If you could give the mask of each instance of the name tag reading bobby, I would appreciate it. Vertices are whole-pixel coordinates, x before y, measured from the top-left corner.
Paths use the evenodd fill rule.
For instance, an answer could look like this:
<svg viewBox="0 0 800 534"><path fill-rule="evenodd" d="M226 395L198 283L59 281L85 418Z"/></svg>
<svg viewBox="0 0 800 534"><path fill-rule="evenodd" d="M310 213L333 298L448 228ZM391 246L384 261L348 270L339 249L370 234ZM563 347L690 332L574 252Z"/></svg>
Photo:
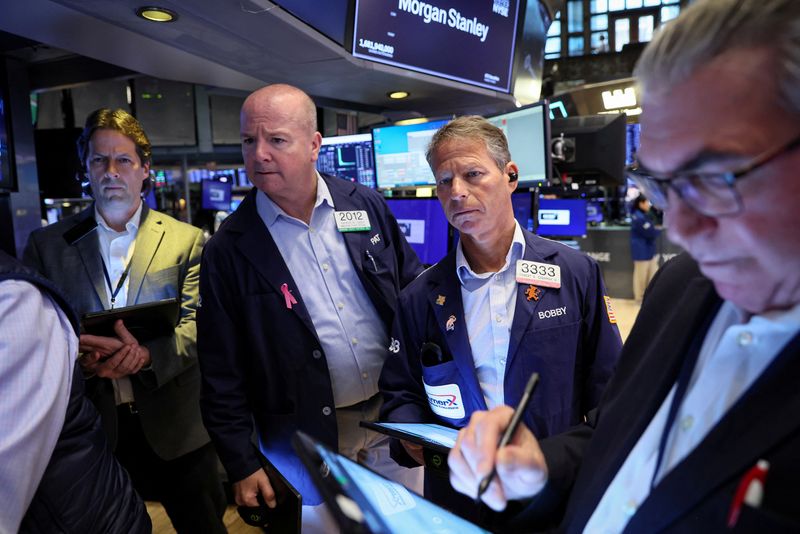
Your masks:
<svg viewBox="0 0 800 534"><path fill-rule="evenodd" d="M516 263L516 281L520 283L552 288L560 288L561 284L560 275L560 266L524 260L518 260Z"/></svg>
<svg viewBox="0 0 800 534"><path fill-rule="evenodd" d="M371 226L367 212L364 210L356 210L354 211L335 211L334 214L337 229L341 232L369 231Z"/></svg>

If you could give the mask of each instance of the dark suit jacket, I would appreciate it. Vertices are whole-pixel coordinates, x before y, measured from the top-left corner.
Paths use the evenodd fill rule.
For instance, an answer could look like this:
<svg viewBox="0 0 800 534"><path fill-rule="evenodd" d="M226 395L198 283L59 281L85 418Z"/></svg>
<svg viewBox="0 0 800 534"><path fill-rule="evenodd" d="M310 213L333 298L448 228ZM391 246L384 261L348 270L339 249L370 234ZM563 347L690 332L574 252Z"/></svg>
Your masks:
<svg viewBox="0 0 800 534"><path fill-rule="evenodd" d="M598 409L592 413L588 424L541 443L552 475L548 486L527 511L527 519L548 512L546 508L572 489L561 529L568 532L581 532L607 488L676 381L686 353L699 350L711 320L722 303L709 280L701 276L693 259L683 254L662 267L646 293L641 311L625 344L619 365ZM759 509L744 507L736 527L737 531L800 531L800 416L800 397L797 380L800 375L800 336L794 338L737 403L729 410L695 450L662 479L632 517L625 532L725 532L729 510L741 478L762 458L771 463L766 482L763 503Z"/></svg>
<svg viewBox="0 0 800 534"><path fill-rule="evenodd" d="M197 365L195 316L198 298L198 282L203 236L199 229L152 210L145 205L142 212L130 274L127 302L130 305L177 297L181 302L181 317L173 335L154 339L142 344L149 349L152 360L151 368L131 376L131 382L144 433L154 451L164 460L171 460L192 451L209 442L209 437L202 424L199 408L199 370ZM94 205L76 215L33 232L30 237L24 255L24 261L56 284L79 315L105 309L106 290L98 239L94 230L70 245L64 234L72 241L79 233L85 233L87 221L94 221ZM116 411L111 380L95 377L87 379L87 394L98 408L112 447L116 445Z"/></svg>
<svg viewBox="0 0 800 534"><path fill-rule="evenodd" d="M326 359L303 298L303 280L292 276L273 239L257 212L256 199L257 189L253 189L214 235L204 250L200 289L202 304L198 312L198 343L203 381L201 403L204 420L231 481L239 481L261 467L251 443L255 425L269 458L301 491L313 488L289 443L294 430L302 430L335 450L339 446L333 396ZM404 238L386 204L377 192L337 178L324 177L337 210L367 210L372 227L370 231L343 233L352 265L387 329L393 318L398 293L422 270L419 260ZM287 285L297 302L288 310L281 287Z"/></svg>
<svg viewBox="0 0 800 534"><path fill-rule="evenodd" d="M523 421L540 437L562 432L582 421L586 413L597 405L616 364L622 345L617 326L611 322L607 309L603 281L597 263L586 255L523 230L526 243L524 259L558 265L561 269L561 288L540 287L537 300L527 299L528 284L518 284L515 309L504 377L505 402L512 406L517 405L532 371L539 372L542 377ZM382 420L397 422L418 422L429 421L456 427L465 426L474 411L488 409L476 373L465 320L460 287L456 271L456 252L454 248L442 261L427 270L402 292L392 334L397 343L383 368L380 385L385 400L381 413ZM424 386L457 385L462 396L456 403L461 409L455 417L437 416L431 410ZM436 342L448 362L425 368L420 362L420 347L427 341ZM408 460L400 446L394 452L398 461ZM455 328L447 331L446 324L450 316L455 317ZM564 311L559 315L538 315L553 310Z"/></svg>

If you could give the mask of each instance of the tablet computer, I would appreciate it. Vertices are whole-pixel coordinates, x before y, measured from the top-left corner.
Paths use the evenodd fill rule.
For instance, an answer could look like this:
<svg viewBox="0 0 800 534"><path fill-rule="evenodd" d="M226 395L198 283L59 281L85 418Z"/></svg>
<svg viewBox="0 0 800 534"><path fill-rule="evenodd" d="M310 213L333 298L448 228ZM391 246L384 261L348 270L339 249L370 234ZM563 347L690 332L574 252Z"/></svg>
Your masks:
<svg viewBox="0 0 800 534"><path fill-rule="evenodd" d="M258 448L254 445L261 464L268 477L276 496L276 507L271 509L267 506L259 494L259 507L238 506L237 510L242 519L249 525L260 527L264 532L279 534L300 534L302 521L302 496L298 491L263 454Z"/></svg>
<svg viewBox="0 0 800 534"><path fill-rule="evenodd" d="M114 325L117 319L122 319L126 327L140 344L162 335L171 335L179 321L180 313L180 306L177 299L165 299L158 301L88 313L81 318L81 333L102 336L116 337L114 330Z"/></svg>
<svg viewBox="0 0 800 534"><path fill-rule="evenodd" d="M293 446L309 472L342 532L357 534L363 533L378 534L446 532L456 532L460 534L483 534L489 532L421 497L398 483L389 480L333 451L302 432L296 432L293 438Z"/></svg>
<svg viewBox="0 0 800 534"><path fill-rule="evenodd" d="M447 455L456 442L458 430L434 423L398 423L361 421L361 426L396 438L421 445L425 448L431 449L442 454Z"/></svg>

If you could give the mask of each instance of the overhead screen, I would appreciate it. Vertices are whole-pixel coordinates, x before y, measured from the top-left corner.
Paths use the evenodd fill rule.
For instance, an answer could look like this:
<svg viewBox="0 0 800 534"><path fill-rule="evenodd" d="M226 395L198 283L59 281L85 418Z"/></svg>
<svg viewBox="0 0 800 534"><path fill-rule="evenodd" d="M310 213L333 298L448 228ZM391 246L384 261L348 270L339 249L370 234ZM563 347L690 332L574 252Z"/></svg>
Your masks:
<svg viewBox="0 0 800 534"><path fill-rule="evenodd" d="M373 148L375 156L376 179L378 188L386 188L435 184L434 177L425 157L425 153L428 145L435 132L448 121L441 120L417 124L376 128L372 130Z"/></svg>
<svg viewBox="0 0 800 534"><path fill-rule="evenodd" d="M553 120L551 126L552 138L555 139L563 134L565 146L565 161L558 163L559 170L588 185L622 185L626 184L624 173L627 137L626 130L626 116L622 114L606 115L577 116Z"/></svg>
<svg viewBox="0 0 800 534"><path fill-rule="evenodd" d="M374 162L372 144L372 136L368 134L358 134L323 138L317 161L317 168L320 172L332 175L373 188L376 188Z"/></svg>
<svg viewBox="0 0 800 534"><path fill-rule="evenodd" d="M550 165L548 137L549 118L544 103L539 103L510 112L486 118L488 121L502 130L507 138L512 160L519 166L519 185L533 185L546 181L549 175Z"/></svg>
<svg viewBox="0 0 800 534"><path fill-rule="evenodd" d="M435 0L428 2L417 0L400 0L388 2L369 0L356 0L352 52L355 57L396 66L508 93L511 87L512 64L517 28L519 0L487 0L480 2L466 2L455 0Z"/></svg>

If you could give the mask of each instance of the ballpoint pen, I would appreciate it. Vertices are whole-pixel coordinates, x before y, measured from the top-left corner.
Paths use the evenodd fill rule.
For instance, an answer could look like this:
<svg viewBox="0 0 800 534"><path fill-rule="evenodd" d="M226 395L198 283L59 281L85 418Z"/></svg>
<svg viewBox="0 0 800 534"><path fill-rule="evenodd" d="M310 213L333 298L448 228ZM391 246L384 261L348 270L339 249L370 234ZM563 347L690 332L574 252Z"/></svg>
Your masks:
<svg viewBox="0 0 800 534"><path fill-rule="evenodd" d="M733 528L738 521L741 509L745 505L750 506L755 508L759 507L763 498L764 486L769 468L769 462L761 458L743 477L740 482L731 505L727 520L728 528Z"/></svg>
<svg viewBox="0 0 800 534"><path fill-rule="evenodd" d="M516 408L513 414L509 424L501 438L497 448L499 450L508 445L513 437L531 400L533 392L539 380L539 374L534 372L529 379L519 403ZM481 496L486 490L494 477L496 473L496 464L489 474L482 479L479 485L476 497L476 501L480 501Z"/></svg>

